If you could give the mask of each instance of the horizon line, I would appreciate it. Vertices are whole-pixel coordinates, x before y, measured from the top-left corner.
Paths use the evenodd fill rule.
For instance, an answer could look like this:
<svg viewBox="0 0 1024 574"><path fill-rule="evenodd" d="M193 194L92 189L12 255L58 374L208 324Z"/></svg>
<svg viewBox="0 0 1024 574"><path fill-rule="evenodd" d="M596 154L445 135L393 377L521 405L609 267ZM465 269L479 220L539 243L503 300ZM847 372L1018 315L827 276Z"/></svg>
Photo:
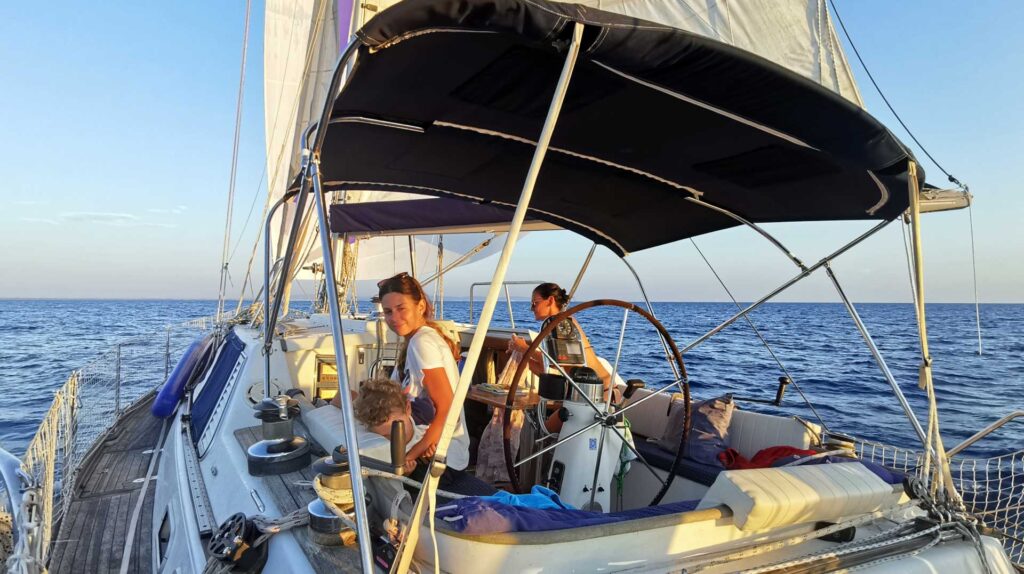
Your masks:
<svg viewBox="0 0 1024 574"><path fill-rule="evenodd" d="M216 302L218 298L200 297L183 297L179 298L161 297L0 297L0 301L97 301L177 302L188 301L192 302L207 301ZM680 300L664 299L662 300L651 300L651 303L680 303L693 304L716 303L735 303L731 300ZM775 304L832 304L843 305L842 301L766 301L764 305ZM852 302L856 304L898 304L913 305L914 301L888 301L865 300ZM1024 305L1024 301L979 301L978 305ZM950 301L940 300L926 302L926 304L974 305L975 301ZM445 297L447 301L469 302L468 296ZM513 297L513 302L524 302L530 299ZM307 299L291 299L292 302L312 302ZM752 303L752 301L738 301L738 303ZM371 303L369 299L363 302ZM643 299L637 299L634 303Z"/></svg>

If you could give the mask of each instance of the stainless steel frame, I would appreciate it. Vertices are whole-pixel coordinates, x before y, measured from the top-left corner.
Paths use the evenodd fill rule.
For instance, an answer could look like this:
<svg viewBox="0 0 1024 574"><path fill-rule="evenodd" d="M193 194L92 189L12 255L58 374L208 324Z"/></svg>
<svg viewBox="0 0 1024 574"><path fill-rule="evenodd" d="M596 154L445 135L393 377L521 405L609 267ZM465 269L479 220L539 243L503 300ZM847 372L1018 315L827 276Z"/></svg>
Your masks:
<svg viewBox="0 0 1024 574"><path fill-rule="evenodd" d="M508 285L538 285L544 282L540 281L518 280L520 281L505 281L501 284L506 295L510 317L512 316L512 310L510 296L508 290ZM491 282L475 282L470 285L469 296L469 322L472 323L474 319L474 296L475 288L479 286L491 285ZM513 326L514 329L514 321Z"/></svg>
<svg viewBox="0 0 1024 574"><path fill-rule="evenodd" d="M946 452L950 458L971 446L1008 423L1019 418L1024 418L1024 411L1015 411L1008 414L976 433L953 448Z"/></svg>

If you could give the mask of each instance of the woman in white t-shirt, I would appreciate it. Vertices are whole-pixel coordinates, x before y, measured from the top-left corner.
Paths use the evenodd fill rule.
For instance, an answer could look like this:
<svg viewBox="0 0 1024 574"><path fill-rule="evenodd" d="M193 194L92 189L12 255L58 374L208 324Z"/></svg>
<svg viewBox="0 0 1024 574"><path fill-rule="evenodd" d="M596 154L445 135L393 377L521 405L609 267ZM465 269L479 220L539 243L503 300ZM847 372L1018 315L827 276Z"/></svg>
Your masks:
<svg viewBox="0 0 1024 574"><path fill-rule="evenodd" d="M412 416L417 425L428 425L422 436L408 451L407 459L411 461L422 458L429 459L434 456L449 411L452 407L454 392L459 376L457 361L460 351L459 345L453 341L432 321L433 308L418 281L405 272L377 283L385 320L389 328L404 340L392 378L400 384L412 404ZM466 428L464 414L460 412L458 424L447 454L447 467L456 470L464 470L469 462L469 436Z"/></svg>

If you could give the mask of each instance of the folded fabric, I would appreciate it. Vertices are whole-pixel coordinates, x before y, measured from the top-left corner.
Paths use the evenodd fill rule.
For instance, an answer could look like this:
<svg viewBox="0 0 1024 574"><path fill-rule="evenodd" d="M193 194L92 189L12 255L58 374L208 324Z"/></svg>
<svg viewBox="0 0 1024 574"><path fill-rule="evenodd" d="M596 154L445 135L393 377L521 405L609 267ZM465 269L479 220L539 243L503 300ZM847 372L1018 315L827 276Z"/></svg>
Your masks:
<svg viewBox="0 0 1024 574"><path fill-rule="evenodd" d="M775 446L761 450L748 460L733 449L727 449L719 454L719 459L728 470L763 468L784 466L801 458L815 454L815 451L786 446ZM905 478L904 474L874 462L848 457L831 455L807 461L806 465L858 462L867 468L885 482L891 485L901 484Z"/></svg>
<svg viewBox="0 0 1024 574"><path fill-rule="evenodd" d="M728 434L734 408L734 403L731 393L696 403L691 406L691 426L686 448L686 456L698 462L717 466L721 464L716 455L728 446ZM685 418L685 409L680 401L673 401L669 407L670 411L664 434L656 443L661 448L675 454L681 440Z"/></svg>
<svg viewBox="0 0 1024 574"><path fill-rule="evenodd" d="M789 446L774 446L760 450L749 460L744 457L735 449L729 448L718 454L718 459L728 470L766 468L771 467L777 460L795 455L800 456L809 456L817 453L812 450L801 449Z"/></svg>
<svg viewBox="0 0 1024 574"><path fill-rule="evenodd" d="M686 501L607 514L597 512L560 508L537 508L512 506L498 502L488 497L467 497L438 508L435 515L448 529L467 534L488 534L508 532L523 532L556 530L613 523L655 516L685 512L695 509L699 501Z"/></svg>
<svg viewBox="0 0 1024 574"><path fill-rule="evenodd" d="M481 497L484 500L488 500L516 507L521 507L543 509L574 509L573 507L561 501L557 493L541 485L534 485L529 494L514 494L501 490L491 496Z"/></svg>

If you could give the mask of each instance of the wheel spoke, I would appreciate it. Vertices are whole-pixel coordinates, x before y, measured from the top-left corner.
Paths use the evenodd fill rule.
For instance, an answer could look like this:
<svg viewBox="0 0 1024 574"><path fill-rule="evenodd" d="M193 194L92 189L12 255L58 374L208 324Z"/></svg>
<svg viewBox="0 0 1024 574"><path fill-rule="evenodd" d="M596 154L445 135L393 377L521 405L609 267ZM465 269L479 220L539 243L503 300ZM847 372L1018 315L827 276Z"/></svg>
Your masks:
<svg viewBox="0 0 1024 574"><path fill-rule="evenodd" d="M518 467L527 462L534 459L555 448L559 445L570 440L583 433L603 423L603 420L598 420L593 423L576 431L565 437L518 461L513 464L514 467Z"/></svg>
<svg viewBox="0 0 1024 574"><path fill-rule="evenodd" d="M605 414L607 414L611 404L615 382L619 367L620 359L624 341L626 326L629 314L629 310L625 308L623 316L613 369L611 374L607 392L602 394L605 396Z"/></svg>
<svg viewBox="0 0 1024 574"><path fill-rule="evenodd" d="M685 381L682 379L678 379L662 387L654 392L631 403L620 410L616 411L616 415L622 415L624 414L633 408L670 388L675 387L682 389L681 385Z"/></svg>
<svg viewBox="0 0 1024 574"><path fill-rule="evenodd" d="M602 457L603 449L607 431L607 425L603 425L601 430L596 460L592 484L590 498L589 509L592 509L594 504L600 472L600 466Z"/></svg>

